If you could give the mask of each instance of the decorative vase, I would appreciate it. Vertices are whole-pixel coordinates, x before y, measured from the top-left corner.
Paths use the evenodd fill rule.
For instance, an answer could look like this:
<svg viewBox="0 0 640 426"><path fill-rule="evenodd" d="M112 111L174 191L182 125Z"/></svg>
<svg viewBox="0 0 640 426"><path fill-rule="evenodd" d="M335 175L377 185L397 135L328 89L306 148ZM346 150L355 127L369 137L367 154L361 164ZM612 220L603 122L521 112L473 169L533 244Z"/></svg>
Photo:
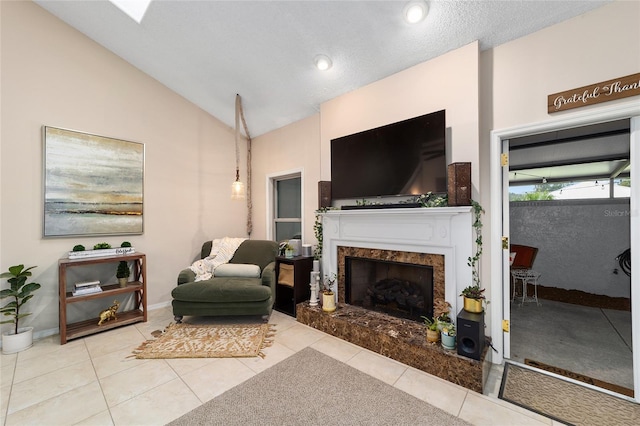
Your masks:
<svg viewBox="0 0 640 426"><path fill-rule="evenodd" d="M18 334L13 333L13 331L2 333L2 354L13 354L30 348L33 344L33 327L18 328Z"/></svg>
<svg viewBox="0 0 640 426"><path fill-rule="evenodd" d="M483 311L482 299L473 299L465 297L464 298L464 310L471 313L482 313Z"/></svg>
<svg viewBox="0 0 640 426"><path fill-rule="evenodd" d="M322 296L322 307L323 311L328 312L332 312L336 310L335 300L334 293L332 292L330 293L323 293Z"/></svg>
<svg viewBox="0 0 640 426"><path fill-rule="evenodd" d="M285 252L285 257L288 258L293 258L294 256L294 250L292 249L286 249Z"/></svg>
<svg viewBox="0 0 640 426"><path fill-rule="evenodd" d="M439 341L440 337L440 332L441 331L437 330L426 329L426 341L430 343L435 343Z"/></svg>
<svg viewBox="0 0 640 426"><path fill-rule="evenodd" d="M443 348L451 350L455 348L456 342L456 337L454 334L453 336L447 335L443 333L442 335L441 333L441 340Z"/></svg>
<svg viewBox="0 0 640 426"><path fill-rule="evenodd" d="M128 283L128 278L124 277L126 278L118 278L118 280L120 287L127 287Z"/></svg>

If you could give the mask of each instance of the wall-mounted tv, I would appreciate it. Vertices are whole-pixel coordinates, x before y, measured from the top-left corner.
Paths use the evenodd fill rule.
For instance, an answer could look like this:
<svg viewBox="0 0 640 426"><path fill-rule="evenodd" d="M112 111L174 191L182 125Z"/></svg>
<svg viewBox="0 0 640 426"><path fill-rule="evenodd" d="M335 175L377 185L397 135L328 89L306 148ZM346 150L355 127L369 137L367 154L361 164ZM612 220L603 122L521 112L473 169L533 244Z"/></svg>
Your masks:
<svg viewBox="0 0 640 426"><path fill-rule="evenodd" d="M331 191L333 199L352 199L356 198L415 195L429 192L442 193L447 191L446 129L445 110L435 112L331 140Z"/></svg>

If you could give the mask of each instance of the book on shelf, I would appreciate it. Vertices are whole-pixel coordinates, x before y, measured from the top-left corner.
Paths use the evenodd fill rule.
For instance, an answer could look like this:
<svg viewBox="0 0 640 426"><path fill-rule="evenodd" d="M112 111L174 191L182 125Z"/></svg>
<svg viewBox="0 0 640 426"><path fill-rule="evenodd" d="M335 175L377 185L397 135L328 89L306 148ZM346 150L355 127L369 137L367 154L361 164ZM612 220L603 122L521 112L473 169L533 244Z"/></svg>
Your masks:
<svg viewBox="0 0 640 426"><path fill-rule="evenodd" d="M76 288L72 293L73 296L77 296L90 294L99 293L103 291L103 290L100 285L92 285L94 286L89 286L80 288Z"/></svg>
<svg viewBox="0 0 640 426"><path fill-rule="evenodd" d="M75 283L75 288L78 289L86 287L91 287L96 285L100 285L100 281L99 280L95 280L93 281L89 281L79 282Z"/></svg>

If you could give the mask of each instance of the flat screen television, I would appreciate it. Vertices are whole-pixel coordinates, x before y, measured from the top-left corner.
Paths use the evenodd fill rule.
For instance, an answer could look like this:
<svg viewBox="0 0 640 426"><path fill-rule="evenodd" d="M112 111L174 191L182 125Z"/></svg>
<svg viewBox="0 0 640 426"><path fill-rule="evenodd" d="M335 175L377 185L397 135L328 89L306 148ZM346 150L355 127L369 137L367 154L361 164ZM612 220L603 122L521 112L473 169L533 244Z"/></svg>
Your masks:
<svg viewBox="0 0 640 426"><path fill-rule="evenodd" d="M423 194L428 192L442 193L447 191L447 170L445 128L445 109L428 114L331 140L331 193L333 199L354 199L370 197L403 196Z"/></svg>

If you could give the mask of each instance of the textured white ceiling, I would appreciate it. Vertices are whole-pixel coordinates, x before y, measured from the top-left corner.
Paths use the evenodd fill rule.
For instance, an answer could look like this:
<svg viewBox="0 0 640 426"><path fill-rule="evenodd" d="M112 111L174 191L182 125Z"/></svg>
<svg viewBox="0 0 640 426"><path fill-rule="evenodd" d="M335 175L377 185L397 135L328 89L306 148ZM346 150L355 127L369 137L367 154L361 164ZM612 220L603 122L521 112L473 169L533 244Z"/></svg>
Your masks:
<svg viewBox="0 0 640 426"><path fill-rule="evenodd" d="M241 95L250 136L256 136L314 114L321 103L477 40L482 51L602 6L611 0L577 0L429 1L429 16L417 25L404 23L401 12L408 1L181 1L153 0L140 26L107 0L63 1L36 0L37 4L230 126L234 127L234 105L236 92ZM334 65L330 71L321 72L313 67L313 57L320 53L330 55Z"/></svg>

